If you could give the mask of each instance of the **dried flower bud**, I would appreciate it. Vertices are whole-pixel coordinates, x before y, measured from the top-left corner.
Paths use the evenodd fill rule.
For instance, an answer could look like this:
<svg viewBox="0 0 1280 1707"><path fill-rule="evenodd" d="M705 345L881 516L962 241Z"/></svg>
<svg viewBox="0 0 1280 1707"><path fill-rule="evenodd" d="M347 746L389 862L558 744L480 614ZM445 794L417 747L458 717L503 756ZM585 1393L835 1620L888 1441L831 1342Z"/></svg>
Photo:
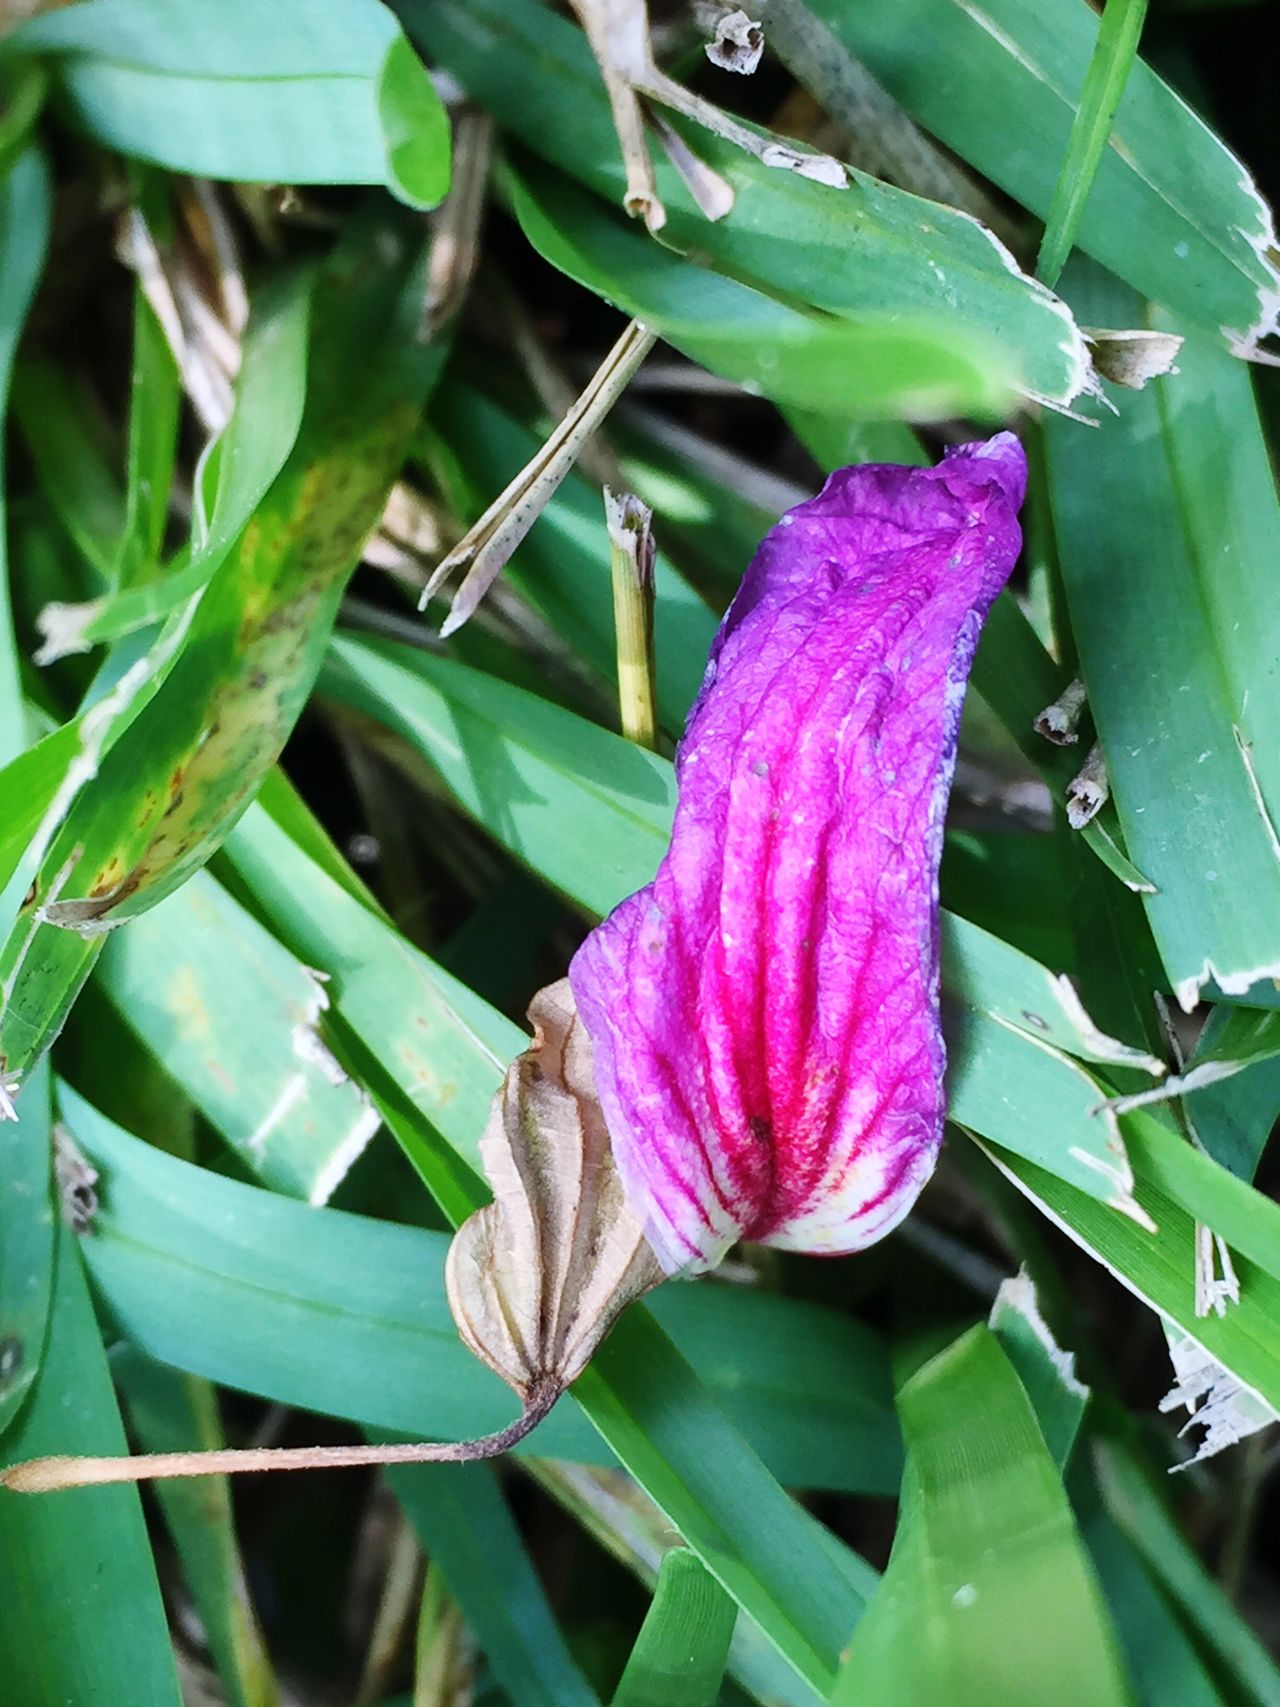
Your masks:
<svg viewBox="0 0 1280 1707"><path fill-rule="evenodd" d="M595 1092L591 1042L577 1015L567 980L538 993L530 1009L534 1042L512 1065L496 1098L480 1150L496 1201L468 1218L455 1236L446 1261L446 1283L450 1306L464 1341L530 1405L566 1388L581 1371L623 1307L663 1278L613 1166L609 1137Z"/></svg>

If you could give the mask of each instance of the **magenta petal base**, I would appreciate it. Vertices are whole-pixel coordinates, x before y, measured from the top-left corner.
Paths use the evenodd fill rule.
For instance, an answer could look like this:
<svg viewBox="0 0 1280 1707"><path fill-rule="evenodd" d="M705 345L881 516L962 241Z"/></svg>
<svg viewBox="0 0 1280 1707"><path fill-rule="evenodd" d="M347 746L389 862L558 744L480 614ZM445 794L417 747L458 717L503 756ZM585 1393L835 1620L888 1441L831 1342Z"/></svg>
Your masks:
<svg viewBox="0 0 1280 1707"><path fill-rule="evenodd" d="M764 540L718 635L678 756L679 799L670 848L652 884L623 903L582 945L569 971L579 1010L594 1044L598 1087L624 1184L667 1271L712 1267L739 1238L822 1255L856 1251L884 1235L905 1216L933 1168L942 1133L944 1049L938 1018L938 866L962 700L982 620L1017 559L1026 459L1008 433L952 451L935 470L869 465L836 472L817 497L788 513Z"/></svg>

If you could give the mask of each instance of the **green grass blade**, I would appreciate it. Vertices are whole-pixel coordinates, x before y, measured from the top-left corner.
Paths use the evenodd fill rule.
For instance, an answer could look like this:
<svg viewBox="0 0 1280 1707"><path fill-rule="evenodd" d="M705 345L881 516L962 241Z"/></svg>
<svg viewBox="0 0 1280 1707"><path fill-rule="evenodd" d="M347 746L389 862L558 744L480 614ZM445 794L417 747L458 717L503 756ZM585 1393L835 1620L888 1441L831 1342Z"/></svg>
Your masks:
<svg viewBox="0 0 1280 1707"><path fill-rule="evenodd" d="M1042 219L1047 220L1099 31L1098 10L1081 0L1046 6L1039 0L985 0L982 8L943 0L807 0L813 10L926 129ZM1185 101L1140 60L1133 65L1080 222L1077 241L1087 252L1150 298L1166 303L1182 317L1246 351L1275 329L1278 276L1273 218L1248 171Z"/></svg>
<svg viewBox="0 0 1280 1707"><path fill-rule="evenodd" d="M231 837L226 851L237 875L276 934L303 963L329 975L332 1010L363 1043L373 1069L360 1074L381 1103L384 1084L401 1095L403 1115L417 1138L410 1157L450 1219L462 1219L484 1194L477 1144L506 1063L525 1046L521 1029L471 994L406 940L378 912L334 879L261 806L254 806Z"/></svg>
<svg viewBox="0 0 1280 1707"><path fill-rule="evenodd" d="M1025 1271L1001 1287L987 1322L1018 1378L1035 1412L1037 1423L1054 1463L1064 1473L1079 1433L1090 1391L1075 1377L1073 1357L1055 1344L1041 1313L1034 1285Z"/></svg>
<svg viewBox="0 0 1280 1707"><path fill-rule="evenodd" d="M677 1702L683 1707L716 1707L736 1615L736 1607L693 1554L675 1548L663 1560L654 1597L613 1699L612 1707L668 1707Z"/></svg>
<svg viewBox="0 0 1280 1707"><path fill-rule="evenodd" d="M72 13L45 17L28 25L7 44L9 52L51 55L59 91L83 128L109 147L182 173L254 183L383 184L411 207L434 207L443 197L449 184L449 125L439 98L387 9L371 0L330 0L320 9L299 0L277 0L266 14L250 0L224 0L213 13L196 0L87 0Z"/></svg>
<svg viewBox="0 0 1280 1707"><path fill-rule="evenodd" d="M1190 1009L1208 978L1235 995L1280 970L1280 756L1273 738L1280 698L1264 622L1272 548L1280 517L1246 371L1223 352L1186 344L1188 370L1117 399L1118 414L1092 430L1046 420L1046 455L1062 571L1081 668L1128 851L1158 891L1143 899L1173 992ZM1141 318L1141 304L1086 264L1072 264L1072 294L1093 320ZM1250 485L1236 486L1237 465Z"/></svg>
<svg viewBox="0 0 1280 1707"><path fill-rule="evenodd" d="M1127 1218L1110 1213L1095 1201L1024 1159L993 1151L1000 1166L1040 1209L1136 1295L1207 1350L1215 1360L1273 1406L1280 1409L1280 1353L1273 1327L1280 1301L1280 1210L1270 1201L1237 1180L1163 1126L1131 1116L1125 1122L1137 1200L1159 1230L1152 1234ZM1231 1245L1242 1288L1241 1301L1222 1318L1195 1315L1195 1226L1202 1219Z"/></svg>
<svg viewBox="0 0 1280 1707"><path fill-rule="evenodd" d="M11 759L0 772L0 792L5 808L0 817L0 890L13 877L46 811L54 799L81 744L81 730L74 724L62 726Z"/></svg>
<svg viewBox="0 0 1280 1707"><path fill-rule="evenodd" d="M0 178L0 428L5 420L15 350L43 265L48 232L50 190L47 170L39 153L32 148L10 162ZM6 763L28 745L10 610L5 455L5 435L0 431L0 764Z"/></svg>
<svg viewBox="0 0 1280 1707"><path fill-rule="evenodd" d="M1081 1475L1072 1479L1073 1502L1078 1523L1114 1623L1138 1707L1224 1707L1224 1702L1188 1635L1147 1570L1143 1558L1103 1506L1093 1486Z"/></svg>
<svg viewBox="0 0 1280 1707"><path fill-rule="evenodd" d="M126 508L124 532L119 543L113 578L114 585L125 588L152 580L159 572L176 453L181 388L177 365L163 329L140 284L135 289L133 328L133 363L125 476Z"/></svg>
<svg viewBox="0 0 1280 1707"><path fill-rule="evenodd" d="M662 1512L631 1480L621 1484L608 1472L543 1460L531 1463L529 1472L610 1555L653 1591L663 1559L677 1542ZM782 1707L819 1707L823 1697L795 1673L747 1616L739 1617L731 1640L728 1667L730 1675L755 1699Z"/></svg>
<svg viewBox="0 0 1280 1707"><path fill-rule="evenodd" d="M51 1133L50 1087L48 1065L42 1065L29 1083L19 1103L16 1125L4 1128L4 1166L0 1176L0 1434L11 1425L29 1395L40 1368L52 1294L55 1233L50 1183Z"/></svg>
<svg viewBox="0 0 1280 1707"><path fill-rule="evenodd" d="M1264 1150L1280 1116L1280 1057L1256 1062L1239 1073L1189 1093L1185 1105L1199 1140L1210 1156L1244 1180L1252 1180ZM1192 1072L1213 1050L1218 1041L1233 1030L1231 1015L1238 1011L1222 1005L1211 1012L1187 1066Z"/></svg>
<svg viewBox="0 0 1280 1707"><path fill-rule="evenodd" d="M230 1707L278 1707L280 1696L254 1611L234 1531L229 1482L225 1476L200 1479L160 1481L154 1490L178 1553L183 1573ZM215 1395L208 1384L143 1357L132 1347L123 1347L111 1359L111 1371L139 1448L151 1452L211 1450L224 1444Z"/></svg>
<svg viewBox="0 0 1280 1707"><path fill-rule="evenodd" d="M963 344L979 338L1003 348L1025 393L1064 405L1086 385L1091 367L1080 331L1060 301L1014 266L1008 254L977 221L855 173L844 192L769 168L707 133L689 129L691 144L734 187L738 198L731 213L713 224L698 211L672 167L657 163L657 184L668 215L662 242L708 259L714 269L778 297L851 319L887 313L944 323ZM583 32L535 0L398 0L400 13L411 35L521 142L618 208L624 198L624 172L603 84Z"/></svg>
<svg viewBox="0 0 1280 1707"><path fill-rule="evenodd" d="M1208 1571L1171 1516L1164 1501L1132 1455L1118 1442L1101 1438L1094 1443L1093 1456L1098 1484L1108 1512L1145 1562L1146 1568L1177 1606L1179 1613L1210 1652L1225 1686L1261 1707L1280 1707L1280 1667Z"/></svg>
<svg viewBox="0 0 1280 1707"><path fill-rule="evenodd" d="M300 431L305 404L309 333L316 275L306 267L272 281L256 293L244 341L233 410L227 426L202 459L196 483L197 510L191 542L168 572L158 580L114 590L81 605L53 607L45 619L50 652L86 649L94 644L120 638L171 616L204 587L224 561L285 464Z"/></svg>
<svg viewBox="0 0 1280 1707"><path fill-rule="evenodd" d="M4 1655L6 1693L18 1704L75 1703L77 1707L119 1707L122 1702L146 1703L148 1707L181 1707L181 1695L137 1488L124 1486L70 1491L50 1496L0 1493L0 1650ZM63 1227L59 1232L53 1305L44 1362L36 1390L0 1449L0 1462L6 1465L39 1455L65 1453L114 1454L127 1450L75 1238Z"/></svg>
<svg viewBox="0 0 1280 1707"><path fill-rule="evenodd" d="M435 1571L439 1570L502 1689L515 1707L598 1707L598 1700L569 1653L492 1467L483 1465L391 1467L385 1475L410 1520Z"/></svg>
<svg viewBox="0 0 1280 1707"><path fill-rule="evenodd" d="M788 1501L751 1449L708 1400L693 1367L679 1355L650 1312L638 1309L623 1319L575 1386L575 1394L623 1464L661 1509L720 1584L755 1622L801 1678L822 1693L833 1683L840 1652L877 1584L874 1571L799 1507Z"/></svg>
<svg viewBox="0 0 1280 1707"><path fill-rule="evenodd" d="M320 680L322 690L379 719L426 757L464 807L512 852L565 893L601 916L651 877L669 838L676 793L671 763L521 689L447 660L425 657L400 643L337 636Z"/></svg>
<svg viewBox="0 0 1280 1707"><path fill-rule="evenodd" d="M913 320L870 314L858 321L804 313L735 280L678 257L608 211L600 201L557 174L533 167L506 176L514 211L528 240L544 259L628 314L659 331L667 342L700 364L781 404L806 407L845 421L849 418L930 420L961 413L992 417L1007 409L1016 392L1016 366L996 337L967 329L960 334L922 313Z"/></svg>
<svg viewBox="0 0 1280 1707"><path fill-rule="evenodd" d="M93 398L67 368L42 355L25 359L13 373L12 408L38 476L42 500L49 505L88 569L87 583L96 591L110 582L118 542L124 529L125 501L118 474L111 464L110 430Z"/></svg>
<svg viewBox="0 0 1280 1707"><path fill-rule="evenodd" d="M1093 183L1111 135L1113 121L1135 60L1148 0L1107 0L1070 132L1067 150L1052 200L1037 261L1037 275L1051 287L1055 286L1076 238Z"/></svg>
<svg viewBox="0 0 1280 1707"><path fill-rule="evenodd" d="M1212 1027L1207 1023L1196 1043L1192 1059L1194 1065L1208 1065L1224 1070L1235 1067L1243 1070L1255 1064L1273 1059L1280 1053L1280 1015L1273 1011L1224 1006L1214 1009Z"/></svg>
<svg viewBox="0 0 1280 1707"><path fill-rule="evenodd" d="M1160 1102L1173 1095L1196 1096L1193 1114L1200 1139L1210 1154L1217 1154L1213 1132L1207 1139L1198 1129L1202 1109L1211 1129L1215 1123L1215 1109L1221 1107L1224 1120L1235 1103L1202 1102L1196 1094L1208 1088L1225 1087L1234 1077L1271 1065L1273 1071L1252 1078L1239 1104L1241 1115L1252 1129L1251 1105L1255 1103L1260 1117L1269 1105L1272 1123L1280 1107L1280 1011L1221 1003L1213 1009L1183 1070L1129 1106L1142 1106L1142 1102ZM1251 1179L1266 1134L1264 1118L1245 1147L1255 1150L1247 1166L1234 1166L1233 1170ZM1227 1150L1233 1154L1239 1147L1224 1135Z"/></svg>
<svg viewBox="0 0 1280 1707"><path fill-rule="evenodd" d="M311 688L337 604L366 535L379 516L443 354L417 338L423 290L421 244L415 231L379 218L358 221L327 265L313 318L313 361L307 403L297 442L237 546L216 572L189 623L174 619L181 647L160 688L111 749L55 838L0 960L6 1006L0 1022L0 1058L20 1073L55 1036L97 953L104 916L112 925L155 905L209 859L244 810L287 739Z"/></svg>
<svg viewBox="0 0 1280 1707"><path fill-rule="evenodd" d="M160 905L108 938L97 971L98 981L123 1020L219 1131L249 1171L270 1186L317 1204L327 1201L373 1135L379 1119L358 1087L343 1075L322 1039L322 1014L329 1001L323 983L285 949L205 871Z"/></svg>
<svg viewBox="0 0 1280 1707"><path fill-rule="evenodd" d="M23 150L40 115L48 92L49 82L47 71L41 64L20 63L0 65L0 176L7 174L13 162Z"/></svg>
<svg viewBox="0 0 1280 1707"><path fill-rule="evenodd" d="M1129 1707L1130 1698L1101 1599L1073 1523L1069 1503L1022 1386L992 1333L978 1326L924 1365L899 1390L899 1406L909 1449L900 1525L881 1590L856 1632L831 1700L836 1703L946 1701L950 1707L1077 1707Z"/></svg>

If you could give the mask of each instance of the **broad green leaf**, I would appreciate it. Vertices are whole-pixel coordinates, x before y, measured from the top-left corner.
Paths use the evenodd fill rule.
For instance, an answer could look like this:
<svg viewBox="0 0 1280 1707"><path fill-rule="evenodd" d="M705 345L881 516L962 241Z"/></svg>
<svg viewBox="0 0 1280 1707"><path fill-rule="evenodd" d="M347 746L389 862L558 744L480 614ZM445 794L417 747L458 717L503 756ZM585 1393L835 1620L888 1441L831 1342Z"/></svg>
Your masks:
<svg viewBox="0 0 1280 1707"><path fill-rule="evenodd" d="M676 789L670 764L516 687L394 643L336 638L321 687L386 723L433 763L460 801L501 843L565 893L601 916L651 878L667 846ZM944 988L949 998L950 1094L953 1117L1035 1158L1117 1206L1130 1208L1128 1167L1114 1119L1094 1113L1104 1093L1064 1050L1093 1061L1142 1060L1097 1032L1069 988L1010 945L949 914L944 929Z"/></svg>
<svg viewBox="0 0 1280 1707"><path fill-rule="evenodd" d="M1103 1604L1074 1525L1068 1501L1024 1390L993 1334L978 1326L922 1366L899 1390L899 1408L909 1449L898 1533L881 1588L854 1635L832 1703L947 1701L950 1707L1059 1707L1129 1707L1130 1697Z"/></svg>
<svg viewBox="0 0 1280 1707"><path fill-rule="evenodd" d="M25 1402L38 1373L45 1341L53 1281L55 1235L50 1176L51 1145L49 1072L44 1064L32 1077L19 1103L16 1124L0 1126L3 1166L0 1170L0 1435L9 1426Z"/></svg>
<svg viewBox="0 0 1280 1707"><path fill-rule="evenodd" d="M277 1707L280 1697L253 1608L234 1530L229 1482L224 1475L193 1480L161 1480L154 1489L180 1560L184 1576L231 1707ZM116 1349L110 1368L134 1435L144 1452L214 1450L224 1444L215 1395L206 1383L155 1362L128 1346Z"/></svg>
<svg viewBox="0 0 1280 1707"><path fill-rule="evenodd" d="M985 0L981 7L954 0L807 0L813 10L925 128L1043 219L1047 217L1099 29L1098 12L1083 0L1045 6L1038 0ZM1173 90L1140 61L1133 66L1080 223L1077 241L1087 252L1143 292L1246 353L1275 329L1280 290L1273 217L1241 163Z"/></svg>
<svg viewBox="0 0 1280 1707"><path fill-rule="evenodd" d="M449 183L449 127L442 105L390 12L376 0L330 0L318 7L299 0L275 0L266 13L251 0L222 0L213 12L196 0L84 0L79 6L34 20L9 40L8 54L49 55L58 90L81 126L107 145L178 172L254 183L383 184L411 207L433 207L443 198Z"/></svg>
<svg viewBox="0 0 1280 1707"><path fill-rule="evenodd" d="M236 903L207 872L201 872L159 906L108 938L98 969L99 982L120 1015L236 1151L246 1168L268 1185L316 1204L326 1202L377 1129L379 1118L357 1086L345 1076L322 1039L323 1013L329 1003L324 984Z"/></svg>
<svg viewBox="0 0 1280 1707"><path fill-rule="evenodd" d="M1046 456L1062 572L1081 668L1128 851L1155 888L1143 901L1170 983L1181 1004L1190 1010L1207 979L1236 995L1280 969L1280 755L1272 734L1280 714L1280 682L1259 612L1269 608L1272 554L1280 515L1246 369L1222 351L1187 341L1177 374L1117 400L1117 413L1090 432L1073 423L1045 422ZM1142 304L1084 264L1071 268L1072 293L1097 319L1118 313L1129 324L1141 321Z"/></svg>
<svg viewBox="0 0 1280 1707"><path fill-rule="evenodd" d="M663 1559L652 1603L613 1698L613 1707L667 1707L677 1700L684 1707L716 1707L737 1612L733 1603L692 1553L674 1548Z"/></svg>
<svg viewBox="0 0 1280 1707"><path fill-rule="evenodd" d="M334 613L365 536L378 518L442 356L418 338L422 287L420 242L402 224L360 219L326 266L313 316L312 361L306 408L296 442L282 470L194 610L173 621L182 646L159 688L104 759L57 834L0 959L6 1007L0 1022L0 1058L20 1073L55 1036L100 947L100 932L153 906L208 860L247 805L284 744L309 693Z"/></svg>
<svg viewBox="0 0 1280 1707"><path fill-rule="evenodd" d="M1037 275L1053 288L1076 238L1092 186L1109 140L1115 115L1136 56L1147 0L1107 0L1070 132L1067 150L1053 195L1037 263Z"/></svg>
<svg viewBox="0 0 1280 1707"><path fill-rule="evenodd" d="M0 152L0 288L0 428L5 418L13 359L20 334L43 264L48 231L50 190L47 170L40 154L32 148L8 163ZM18 655L11 625L7 544L6 483L4 434L0 431L0 763L6 763L28 745L18 670Z"/></svg>
<svg viewBox="0 0 1280 1707"><path fill-rule="evenodd" d="M1061 301L1019 271L1009 252L974 219L854 173L844 192L772 169L692 126L687 139L736 191L735 207L724 219L711 223L699 212L671 167L657 164L658 189L668 214L662 242L708 259L717 272L745 281L778 297L852 319L888 314L924 318L948 327L967 346L976 339L999 344L1025 393L1062 406L1091 386L1091 368L1082 335ZM398 9L410 33L523 143L618 207L624 198L624 172L603 83L583 32L535 0L399 0Z"/></svg>
<svg viewBox="0 0 1280 1707"><path fill-rule="evenodd" d="M492 1468L483 1464L397 1466L387 1469L387 1479L418 1534L433 1571L439 1569L502 1689L515 1707L591 1707L599 1701L571 1657Z"/></svg>
<svg viewBox="0 0 1280 1707"><path fill-rule="evenodd" d="M311 1208L204 1172L142 1145L64 1088L62 1111L84 1147L111 1179L110 1200L88 1253L95 1279L125 1334L154 1356L226 1384L282 1396L284 1385L296 1383L291 1402L418 1434L481 1432L510 1413L509 1394L459 1344L440 1289L430 1301L425 1232ZM575 1387L575 1396L605 1440L716 1577L800 1676L821 1692L830 1685L843 1638L861 1611L875 1574L789 1499L745 1440L736 1433L652 1314L639 1308L625 1317ZM529 1438L536 1450L574 1457L560 1431L577 1421L563 1406ZM301 1340L309 1321L332 1337L324 1355L307 1355ZM371 1230L374 1246L354 1262L338 1255L339 1239L364 1237ZM376 1346L370 1318L383 1321L392 1343ZM386 1397L388 1380L399 1389L381 1416L368 1415ZM272 1290L286 1294L280 1312L268 1309ZM380 1302L358 1315L356 1304L381 1292ZM437 1263L442 1265L445 1239L435 1234ZM284 1229L280 1216L303 1217Z"/></svg>
<svg viewBox="0 0 1280 1707"><path fill-rule="evenodd" d="M560 175L536 168L508 175L514 210L525 234L544 259L636 319L659 331L667 342L702 365L773 400L836 416L926 420L959 414L998 415L1015 393L1016 372L1011 358L995 338L973 333L959 337L940 320L869 315L858 321L804 313L760 291L673 254Z"/></svg>
<svg viewBox="0 0 1280 1707"><path fill-rule="evenodd" d="M118 1707L125 1702L146 1703L146 1707L182 1707L177 1675L138 1492L133 1486L73 1490L52 1496L0 1493L0 1640L7 1696L18 1704L75 1703L75 1707ZM122 1454L126 1445L75 1237L61 1226L55 1263L55 1286L45 1357L35 1391L0 1448L3 1465L46 1454Z"/></svg>

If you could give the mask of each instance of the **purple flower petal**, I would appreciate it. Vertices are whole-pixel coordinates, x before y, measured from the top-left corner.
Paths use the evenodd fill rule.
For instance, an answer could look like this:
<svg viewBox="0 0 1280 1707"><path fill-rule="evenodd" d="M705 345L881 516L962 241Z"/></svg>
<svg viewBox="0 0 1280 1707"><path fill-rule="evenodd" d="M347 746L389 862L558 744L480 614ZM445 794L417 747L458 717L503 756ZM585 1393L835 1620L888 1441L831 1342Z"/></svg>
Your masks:
<svg viewBox="0 0 1280 1707"><path fill-rule="evenodd" d="M595 1049L596 1080L624 1184L666 1269L711 1267L739 1237L812 1253L848 1253L884 1235L906 1214L933 1167L942 1133L944 1049L938 1018L938 867L963 694L983 617L1018 557L1026 459L1015 437L1005 434L951 451L935 470L868 465L835 472L819 495L786 514L761 545L719 633L677 759L679 798L670 848L652 884L623 903L583 944L569 969L573 992Z"/></svg>

